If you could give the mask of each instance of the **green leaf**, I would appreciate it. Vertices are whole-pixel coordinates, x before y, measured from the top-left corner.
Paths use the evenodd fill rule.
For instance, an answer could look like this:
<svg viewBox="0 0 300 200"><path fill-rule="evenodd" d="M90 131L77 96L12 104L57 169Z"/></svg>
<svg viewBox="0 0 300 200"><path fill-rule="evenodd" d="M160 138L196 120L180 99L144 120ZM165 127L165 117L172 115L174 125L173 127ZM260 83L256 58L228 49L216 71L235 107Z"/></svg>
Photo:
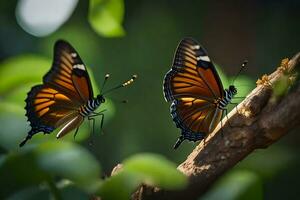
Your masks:
<svg viewBox="0 0 300 200"><path fill-rule="evenodd" d="M24 107L21 106L17 104L6 101L1 101L0 99L0 113L13 113L19 116L21 115L22 116L25 114Z"/></svg>
<svg viewBox="0 0 300 200"><path fill-rule="evenodd" d="M250 171L233 171L224 177L214 185L214 187L209 191L201 198L198 200L213 200L217 199L228 200L253 200L251 199L259 200L263 200L263 185L261 179L254 173Z"/></svg>
<svg viewBox="0 0 300 200"><path fill-rule="evenodd" d="M177 189L182 188L186 186L187 182L186 176L176 169L176 165L162 156L148 153L144 153L133 156L128 159L124 160L124 171L130 172L134 173L142 178L143 182L154 186L158 186L167 189Z"/></svg>
<svg viewBox="0 0 300 200"><path fill-rule="evenodd" d="M6 60L0 64L0 77L1 81L0 90L0 95L8 95L12 90L21 85L28 83L37 82L41 82L43 76L50 68L51 64L51 60L39 56L31 55L23 55L21 56L13 57Z"/></svg>
<svg viewBox="0 0 300 200"><path fill-rule="evenodd" d="M100 189L99 193L101 197L105 200L111 200L116 199L123 200L130 199L130 195L135 191L138 186L144 183L170 190L178 189L182 188L186 186L187 182L186 176L184 175L176 169L176 165L162 156L154 154L146 153L141 153L133 156L127 159L123 163L123 168L115 175L104 181L104 182Z"/></svg>
<svg viewBox="0 0 300 200"><path fill-rule="evenodd" d="M41 169L45 171L55 175L59 175L72 180L76 182L79 182L84 184L91 181L96 180L100 177L100 168L97 162L88 151L79 146L72 143L66 142L53 142L48 142L38 145L34 150L34 154L36 158L37 164Z"/></svg>
<svg viewBox="0 0 300 200"><path fill-rule="evenodd" d="M214 65L216 68L218 74L220 78L224 88L227 88L229 86L229 82L228 78L221 68L218 64L214 63Z"/></svg>
<svg viewBox="0 0 300 200"><path fill-rule="evenodd" d="M130 199L131 193L142 183L142 179L138 176L137 177L134 173L123 171L122 171L117 174L111 177L104 181L104 182L100 189L99 194L103 200L116 200L114 199L122 200L126 200Z"/></svg>
<svg viewBox="0 0 300 200"><path fill-rule="evenodd" d="M0 126L2 127L0 130L0 139L1 137L0 143L0 147L9 151L15 150L19 149L19 144L25 136L27 132L27 126L25 117L18 115L12 114L8 112L0 112ZM22 111L23 113L23 108Z"/></svg>
<svg viewBox="0 0 300 200"><path fill-rule="evenodd" d="M123 20L124 14L124 4L123 0L90 0L89 9L89 21L93 29L100 35L108 37L118 37L122 36L126 33L125 32L121 24Z"/></svg>
<svg viewBox="0 0 300 200"><path fill-rule="evenodd" d="M26 200L45 199L47 199L49 198L49 192L45 190L41 190L40 188L36 187L31 187L23 189L22 189L16 192L15 192L7 198L5 199L10 200L21 200L19 199Z"/></svg>
<svg viewBox="0 0 300 200"><path fill-rule="evenodd" d="M14 192L16 186L21 188L27 185L36 184L47 181L53 177L62 177L70 180L78 186L88 192L93 192L98 189L100 182L100 167L96 159L85 149L73 143L62 141L51 141L36 145L32 145L15 152L10 153L6 156L4 158L0 166L0 176L2 180L7 180L4 182L0 182L0 186L5 188L2 193L8 192L9 193L12 188Z"/></svg>
<svg viewBox="0 0 300 200"><path fill-rule="evenodd" d="M246 97L249 93L250 91L256 87L256 85L255 81L247 76L241 75L237 77L234 83L234 84L238 91L237 96L240 97Z"/></svg>

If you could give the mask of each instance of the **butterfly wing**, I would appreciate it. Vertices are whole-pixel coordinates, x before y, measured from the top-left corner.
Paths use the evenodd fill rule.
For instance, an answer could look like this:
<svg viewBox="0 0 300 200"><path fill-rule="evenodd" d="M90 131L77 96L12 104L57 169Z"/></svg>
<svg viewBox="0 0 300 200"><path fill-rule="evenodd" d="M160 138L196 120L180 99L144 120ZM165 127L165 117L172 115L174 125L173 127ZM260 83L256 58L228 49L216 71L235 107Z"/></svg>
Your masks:
<svg viewBox="0 0 300 200"><path fill-rule="evenodd" d="M177 148L184 139L195 141L202 139L207 133L211 132L216 125L216 121L220 120L222 112L215 107L216 100L223 97L223 87L221 81L213 64L210 60L204 48L194 40L190 38L185 38L179 43L175 55L172 68L166 75L164 79L164 84L163 86L165 99L172 102L171 109L171 115L177 127L182 130L182 136L180 142L176 144Z"/></svg>
<svg viewBox="0 0 300 200"><path fill-rule="evenodd" d="M79 114L78 110L80 106L86 103L89 99L93 97L93 93L90 80L86 68L78 54L70 44L64 41L60 40L56 42L54 49L54 60L51 69L43 78L44 85L34 86L28 94L26 101L26 115L30 123L31 129L25 139L19 146L23 146L29 138L30 139L35 134L39 132L50 133L55 129L62 126L61 130L56 137L61 137L81 124L84 118Z"/></svg>
<svg viewBox="0 0 300 200"><path fill-rule="evenodd" d="M90 79L86 68L79 55L73 47L67 42L62 40L58 40L55 45L54 50L54 58L53 62L52 67L49 72L45 75L43 79L44 83L51 85L52 87L61 91L71 96L73 100L77 101L77 103L82 104L86 103L89 99L93 98L93 92Z"/></svg>

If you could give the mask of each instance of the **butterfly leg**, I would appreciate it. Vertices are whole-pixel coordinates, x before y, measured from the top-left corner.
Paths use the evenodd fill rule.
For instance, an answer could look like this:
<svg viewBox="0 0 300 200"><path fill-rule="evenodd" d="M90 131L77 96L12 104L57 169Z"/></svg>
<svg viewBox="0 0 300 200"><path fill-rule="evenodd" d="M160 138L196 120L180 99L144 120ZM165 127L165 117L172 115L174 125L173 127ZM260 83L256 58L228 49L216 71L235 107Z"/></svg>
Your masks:
<svg viewBox="0 0 300 200"><path fill-rule="evenodd" d="M88 116L88 120L91 121L92 121L92 132L94 135L94 131L95 121L94 116Z"/></svg>
<svg viewBox="0 0 300 200"><path fill-rule="evenodd" d="M100 129L100 133L101 131L104 135L103 127L104 121L104 114L103 113L96 115L101 117Z"/></svg>
<svg viewBox="0 0 300 200"><path fill-rule="evenodd" d="M221 123L221 130L220 128L221 131L221 135L223 139L224 137L223 124L223 120L224 112L222 112L222 115L220 123Z"/></svg>
<svg viewBox="0 0 300 200"><path fill-rule="evenodd" d="M225 117L226 115L228 125L232 128L233 127L230 122L228 116L228 110L226 109L222 110L225 112Z"/></svg>
<svg viewBox="0 0 300 200"><path fill-rule="evenodd" d="M102 114L101 125L100 126L100 130L104 133L103 129L104 119L104 114Z"/></svg>
<svg viewBox="0 0 300 200"><path fill-rule="evenodd" d="M101 117L100 132L103 132L104 134L103 129L104 120L104 116L103 112L107 110L102 110L104 111L101 111L97 113L94 112L93 115L90 115L89 118L93 118L94 120L94 117L100 116Z"/></svg>
<svg viewBox="0 0 300 200"><path fill-rule="evenodd" d="M73 137L75 141L75 138L78 132L79 128L78 126L76 129Z"/></svg>

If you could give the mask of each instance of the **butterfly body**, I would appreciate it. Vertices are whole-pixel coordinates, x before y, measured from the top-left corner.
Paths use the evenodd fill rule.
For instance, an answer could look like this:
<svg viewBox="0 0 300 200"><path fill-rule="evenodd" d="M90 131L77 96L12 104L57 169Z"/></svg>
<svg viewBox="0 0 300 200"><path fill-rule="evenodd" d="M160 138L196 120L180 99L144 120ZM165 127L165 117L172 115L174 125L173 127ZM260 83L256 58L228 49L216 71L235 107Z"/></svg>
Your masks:
<svg viewBox="0 0 300 200"><path fill-rule="evenodd" d="M78 111L83 117L87 117L88 116L96 110L101 104L105 102L105 98L101 95L96 96L98 97L88 100L88 102L86 104L81 106Z"/></svg>
<svg viewBox="0 0 300 200"><path fill-rule="evenodd" d="M237 94L237 91L235 87L236 86L230 85L229 88L224 90L224 96L220 99L219 99L217 103L217 107L222 110L225 110L228 104L231 103L232 98Z"/></svg>
<svg viewBox="0 0 300 200"><path fill-rule="evenodd" d="M189 38L184 38L178 45L174 58L172 69L165 75L163 87L165 100L172 102L170 110L171 111L171 115L176 126L182 130L181 134L174 146L175 150L184 140L195 141L201 140L208 135L207 134L211 133L220 121L226 108L226 107L237 92L236 88L232 85L227 89L223 89L223 86L219 76L205 49L197 42L193 39Z"/></svg>

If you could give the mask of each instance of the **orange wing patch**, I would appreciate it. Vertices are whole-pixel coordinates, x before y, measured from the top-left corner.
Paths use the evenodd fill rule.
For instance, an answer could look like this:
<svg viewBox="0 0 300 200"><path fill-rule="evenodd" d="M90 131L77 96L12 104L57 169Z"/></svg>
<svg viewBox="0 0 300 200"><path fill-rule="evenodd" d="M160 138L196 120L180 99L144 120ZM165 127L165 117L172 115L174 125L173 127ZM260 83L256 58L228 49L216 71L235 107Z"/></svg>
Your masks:
<svg viewBox="0 0 300 200"><path fill-rule="evenodd" d="M48 106L47 108L45 108L39 111L40 110L36 110L38 117L40 117L47 113L49 110Z"/></svg>
<svg viewBox="0 0 300 200"><path fill-rule="evenodd" d="M205 79L207 83L207 88L208 86L210 91L211 90L214 94L216 97L220 97L224 94L222 94L219 86L216 80L215 79L215 75L211 69L209 67L208 69L198 68L198 73L202 75Z"/></svg>
<svg viewBox="0 0 300 200"><path fill-rule="evenodd" d="M191 98L183 98L179 101L177 101L176 109L177 110L172 112L177 112L177 117L173 120L176 120L181 124L190 130L195 133L206 133L206 134L210 132L210 126L214 116L215 110L215 106L212 104L204 100L197 99Z"/></svg>
<svg viewBox="0 0 300 200"><path fill-rule="evenodd" d="M90 92L89 84L88 81L85 76L82 76L80 77L76 75L73 75L72 78L75 86L82 99L85 99L83 100L88 101L91 95Z"/></svg>
<svg viewBox="0 0 300 200"><path fill-rule="evenodd" d="M34 107L36 112L41 110L46 107L48 107L55 103L55 101L53 101L49 100L49 101L35 105L35 107Z"/></svg>
<svg viewBox="0 0 300 200"><path fill-rule="evenodd" d="M75 102L77 101L72 101L71 98L66 95L61 93L57 90L43 85L39 85L32 88L32 90L30 91L26 100L26 105L27 115L32 121L32 123L42 123L49 126L53 127L57 127L57 122L63 117L69 113L74 112L78 113L78 109L80 105Z"/></svg>

